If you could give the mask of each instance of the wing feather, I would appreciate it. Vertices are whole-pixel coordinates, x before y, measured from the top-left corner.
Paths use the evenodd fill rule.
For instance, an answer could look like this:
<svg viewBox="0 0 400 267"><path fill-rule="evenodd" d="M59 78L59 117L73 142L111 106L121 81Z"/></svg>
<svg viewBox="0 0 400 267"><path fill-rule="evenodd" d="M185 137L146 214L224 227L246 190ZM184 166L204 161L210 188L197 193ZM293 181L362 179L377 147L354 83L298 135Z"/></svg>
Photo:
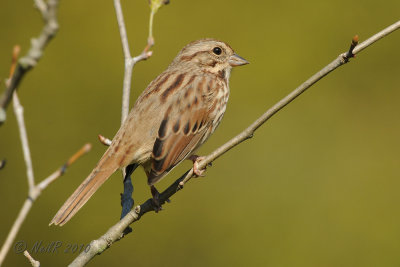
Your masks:
<svg viewBox="0 0 400 267"><path fill-rule="evenodd" d="M213 118L210 117L210 111L216 103L211 95L213 92L209 90L205 90L207 87L207 78L200 78L192 79L192 82L168 96L174 98L169 102L173 103L169 108L159 128L157 137L154 144L152 155L151 169L148 172L148 183L152 185L164 177L170 171L182 161L195 151L204 141L206 136L210 134L209 130L212 126L212 122Z"/></svg>

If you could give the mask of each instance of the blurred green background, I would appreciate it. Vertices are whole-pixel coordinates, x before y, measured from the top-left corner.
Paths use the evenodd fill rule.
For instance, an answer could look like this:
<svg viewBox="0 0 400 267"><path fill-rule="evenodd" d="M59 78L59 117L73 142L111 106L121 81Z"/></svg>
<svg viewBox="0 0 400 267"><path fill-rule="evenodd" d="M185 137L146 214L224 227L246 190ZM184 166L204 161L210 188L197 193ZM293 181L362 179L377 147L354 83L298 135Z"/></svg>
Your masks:
<svg viewBox="0 0 400 267"><path fill-rule="evenodd" d="M280 112L256 132L255 136L216 161L205 178L192 181L167 204L163 212L148 214L135 224L133 233L93 260L91 266L129 265L148 266L399 266L400 262L400 104L400 32L395 32L358 55L355 59L319 82L307 92ZM94 196L72 221L63 227L48 227L48 223L66 199L91 170L106 148L97 141L97 133L112 137L119 128L123 72L122 50L112 1L61 1L59 12L60 30L35 69L26 75L19 89L19 95L24 108L36 181L42 181L87 141L93 144L92 152L74 164L65 175L45 190L35 203L16 239L26 241L29 249L38 239L45 243L61 240L65 249L67 244L86 244L101 235L119 219L120 211L121 174L117 172ZM352 37L357 33L362 41L399 19L400 1L378 1L183 1L173 0L155 16L154 34L156 42L152 58L135 66L133 77L133 102L148 83L164 70L182 47L190 41L206 37L214 37L225 41L252 64L234 70L231 79L231 97L223 122L215 134L199 152L207 154L241 131L267 109L297 86L348 48ZM2 244L27 195L25 168L15 117L9 106L7 123L0 127L0 158L7 158L6 168L0 171L0 239ZM0 4L0 76L2 80L8 75L13 44L20 44L24 55L30 44L30 38L39 34L43 24L31 1L2 0ZM124 0L122 4L133 55L140 53L146 42L149 11L147 1ZM32 254L45 266L62 266L72 261L78 254ZM135 202L140 203L150 196L143 170L134 174ZM4 266L30 266L25 257L10 250ZM191 165L188 160L157 185L161 191Z"/></svg>

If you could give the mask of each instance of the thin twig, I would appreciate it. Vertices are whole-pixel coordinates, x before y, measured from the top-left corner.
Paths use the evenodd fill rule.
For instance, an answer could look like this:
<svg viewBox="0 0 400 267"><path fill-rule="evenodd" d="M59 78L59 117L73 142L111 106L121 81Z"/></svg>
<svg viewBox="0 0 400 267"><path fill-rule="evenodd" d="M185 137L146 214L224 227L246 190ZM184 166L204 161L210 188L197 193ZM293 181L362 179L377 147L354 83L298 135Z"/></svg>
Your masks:
<svg viewBox="0 0 400 267"><path fill-rule="evenodd" d="M13 75L15 71L17 64L18 59L20 52L21 49L19 45L14 45L12 55L12 59L9 73L9 77L6 82L6 87L8 87L10 86L10 82Z"/></svg>
<svg viewBox="0 0 400 267"><path fill-rule="evenodd" d="M117 20L119 28L122 46L123 48L125 68L124 73L122 102L121 125L127 117L129 110L129 106L130 92L133 63L132 58L130 52L127 35L120 0L114 0L114 4L116 13Z"/></svg>
<svg viewBox="0 0 400 267"><path fill-rule="evenodd" d="M122 10L120 0L114 0L114 4L116 15L120 33L121 40L124 56L125 59L131 59L131 57L126 28L125 24Z"/></svg>
<svg viewBox="0 0 400 267"><path fill-rule="evenodd" d="M154 16L160 8L164 5L165 5L169 4L169 0L151 0L149 1L150 5L150 10L151 8L149 23L149 33L147 41L147 44L143 52L147 52L154 44L153 30L153 26Z"/></svg>
<svg viewBox="0 0 400 267"><path fill-rule="evenodd" d="M253 136L254 132L270 118L280 110L292 101L318 81L337 68L349 61L345 59L347 52L341 54L333 61L310 78L268 110L248 127L242 132L220 147L207 156L204 160L199 163L199 169L201 169L234 147ZM72 262L70 266L82 266L111 246L115 242L124 237L123 233L124 229L139 219L146 213L155 209L152 199L148 199L146 202L132 210L122 219L108 230L105 234L98 239L92 241L89 252L83 252ZM183 188L183 185L193 177L193 169L190 169L160 194L159 199L161 205L165 203L170 197ZM383 36L372 41L367 39L368 45L363 44L363 49L367 47L389 33L394 31L393 26L397 23L390 26L374 36ZM353 49L353 54L360 53L361 49ZM385 35L381 35L382 32L387 32ZM388 32L389 27L392 31Z"/></svg>
<svg viewBox="0 0 400 267"><path fill-rule="evenodd" d="M31 256L27 250L25 250L23 254L24 254L24 255L29 261L33 267L40 267L40 262L36 260Z"/></svg>
<svg viewBox="0 0 400 267"><path fill-rule="evenodd" d="M47 3L42 0L35 0L35 5L41 13L43 19L45 24L39 36L32 39L30 49L24 57L20 58L11 78L7 84L7 87L0 99L0 126L6 119L6 113L5 111L13 95L13 92L16 90L25 74L36 65L42 56L45 48L49 42L55 35L58 29L57 15L57 11L59 0L48 0Z"/></svg>
<svg viewBox="0 0 400 267"><path fill-rule="evenodd" d="M148 51L154 44L154 39L152 35L152 27L153 19L154 15L157 11L162 5L164 1L156 0L150 1L151 13L150 17L149 30L149 36L147 44L142 53L135 57L131 56L128 40L125 24L122 10L120 0L114 0L114 5L118 24L120 33L121 41L123 49L125 65L123 85L122 104L121 124L123 123L128 115L129 111L130 95L132 75L133 68L135 64L141 61L148 59L152 55L152 51Z"/></svg>
<svg viewBox="0 0 400 267"><path fill-rule="evenodd" d="M14 74L16 68L19 55L21 50L19 45L14 45L12 54L11 67L10 65L9 77L5 82L6 87L8 88L10 85L11 79ZM1 121L6 119L6 114L4 109L0 108L0 124L1 126ZM5 161L4 159L4 164L2 164L0 170L3 166L4 168Z"/></svg>
<svg viewBox="0 0 400 267"><path fill-rule="evenodd" d="M43 190L51 183L61 176L64 175L68 167L81 157L86 154L91 150L92 146L90 143L87 143L67 160L68 161L57 170L37 185L37 188L41 190L42 191Z"/></svg>
<svg viewBox="0 0 400 267"><path fill-rule="evenodd" d="M5 241L0 251L0 267L3 262L17 235L34 202L40 195L43 190L52 182L61 176L65 173L67 167L69 166L79 158L85 154L90 150L91 146L90 144L86 144L73 155L70 158L67 162L56 171L41 182L37 185L33 185L33 187L29 187L29 192L28 196L23 205Z"/></svg>
<svg viewBox="0 0 400 267"><path fill-rule="evenodd" d="M6 256L14 241L16 236L18 233L20 228L31 208L33 203L33 201L28 197L25 201L9 233L0 251L0 267L4 261Z"/></svg>
<svg viewBox="0 0 400 267"><path fill-rule="evenodd" d="M23 153L26 166L27 177L28 179L29 190L33 189L35 184L34 180L34 176L32 162L29 145L27 135L25 123L23 114L24 110L20 102L16 91L14 91L13 102L14 100L14 112L15 112L20 132L20 138L21 140Z"/></svg>
<svg viewBox="0 0 400 267"><path fill-rule="evenodd" d="M396 30L400 28L400 20L395 23L376 34L371 37L357 46L353 51L354 54L357 54L369 46L376 42L380 39L386 36Z"/></svg>

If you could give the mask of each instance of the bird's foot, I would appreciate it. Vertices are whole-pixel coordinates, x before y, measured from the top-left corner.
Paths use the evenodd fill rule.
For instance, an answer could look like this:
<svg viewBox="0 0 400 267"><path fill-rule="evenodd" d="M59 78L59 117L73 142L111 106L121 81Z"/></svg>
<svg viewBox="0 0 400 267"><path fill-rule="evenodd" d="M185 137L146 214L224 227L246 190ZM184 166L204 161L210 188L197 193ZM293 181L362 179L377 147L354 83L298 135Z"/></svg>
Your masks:
<svg viewBox="0 0 400 267"><path fill-rule="evenodd" d="M151 193L153 198L152 198L154 210L157 213L162 210L162 207L160 201L160 194L153 184L150 188L151 189ZM166 201L169 202L169 200Z"/></svg>
<svg viewBox="0 0 400 267"><path fill-rule="evenodd" d="M201 161L205 159L205 157L204 156L192 155L188 158L193 161L193 172L195 175L195 177L204 177L205 175L206 168L200 170L198 166Z"/></svg>

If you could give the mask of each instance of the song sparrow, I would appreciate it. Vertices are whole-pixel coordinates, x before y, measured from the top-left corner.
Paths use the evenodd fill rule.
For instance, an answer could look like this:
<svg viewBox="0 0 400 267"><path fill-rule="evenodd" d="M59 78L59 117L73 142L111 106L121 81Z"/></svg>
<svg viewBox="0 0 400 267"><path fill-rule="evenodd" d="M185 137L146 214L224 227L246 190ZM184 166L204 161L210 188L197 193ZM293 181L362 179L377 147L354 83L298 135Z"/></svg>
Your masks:
<svg viewBox="0 0 400 267"><path fill-rule="evenodd" d="M202 39L186 45L180 52L165 71L149 84L137 100L129 115L117 133L108 149L90 174L63 205L49 224L62 225L69 221L74 215L106 180L118 169L131 165L133 170L139 165L143 166L148 178L148 185L152 186L182 161L192 155L197 148L202 145L218 126L224 114L229 95L229 79L232 67L248 64L246 60L237 55L230 46L223 42L212 39ZM200 175L201 171L197 169L195 161L194 168L196 174Z"/></svg>

